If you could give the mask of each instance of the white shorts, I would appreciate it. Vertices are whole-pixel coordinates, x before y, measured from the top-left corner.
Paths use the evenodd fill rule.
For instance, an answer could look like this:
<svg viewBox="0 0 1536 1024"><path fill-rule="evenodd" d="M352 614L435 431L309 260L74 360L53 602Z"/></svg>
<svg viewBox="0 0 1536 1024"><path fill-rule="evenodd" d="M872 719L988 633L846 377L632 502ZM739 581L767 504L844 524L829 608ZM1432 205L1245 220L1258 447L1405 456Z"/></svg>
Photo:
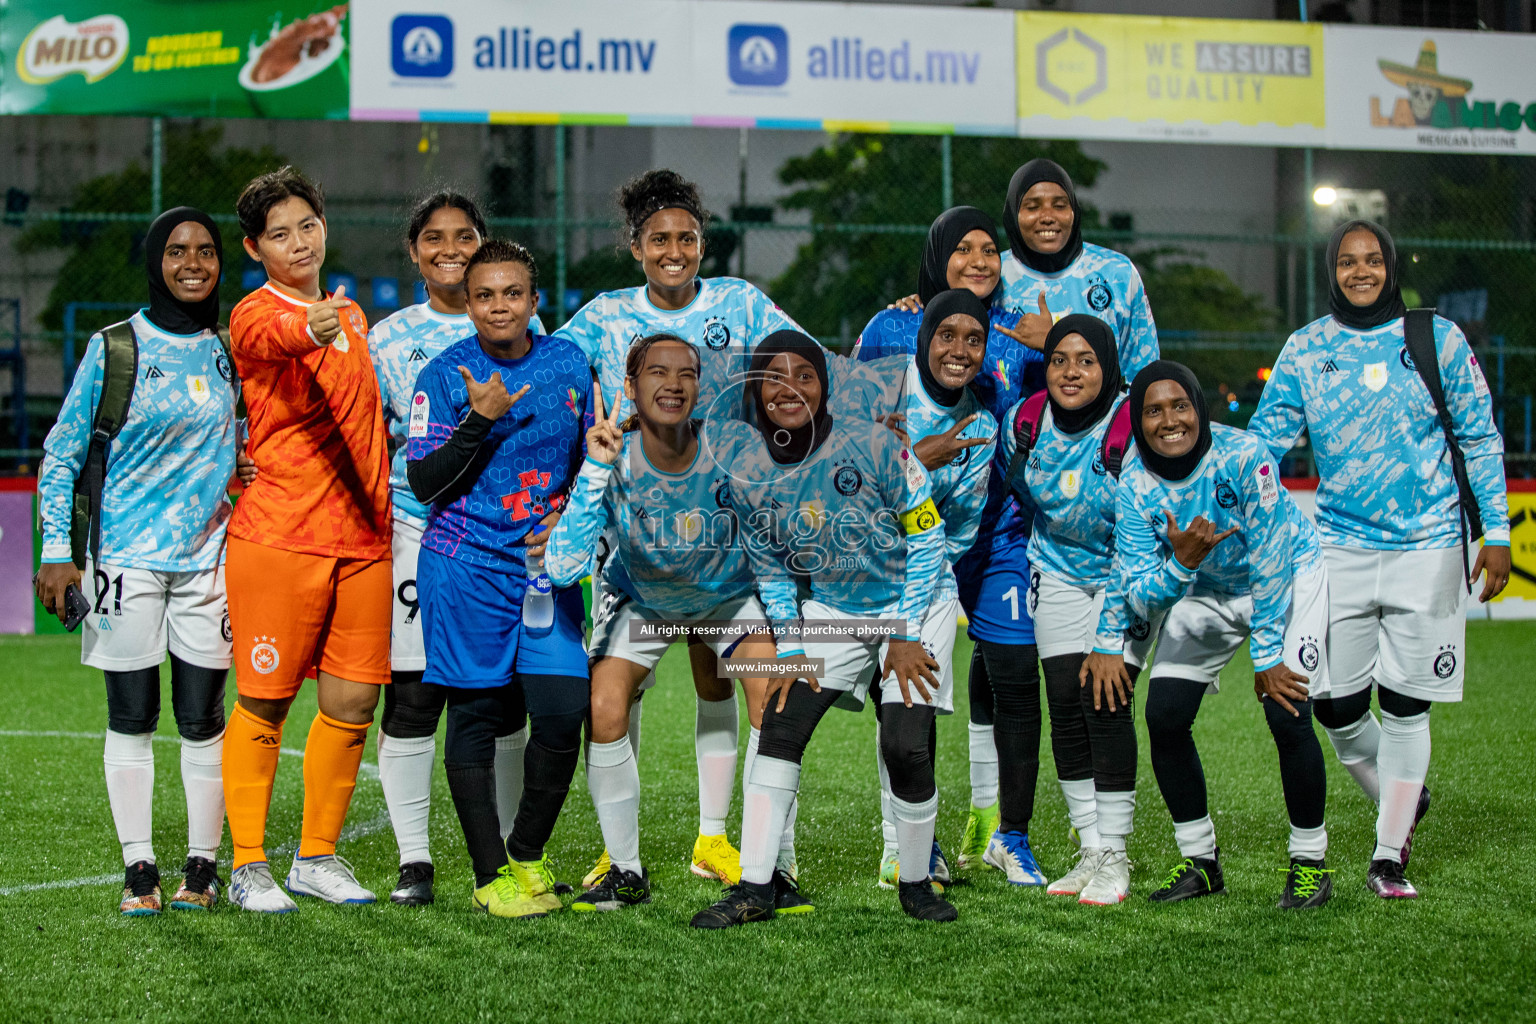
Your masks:
<svg viewBox="0 0 1536 1024"><path fill-rule="evenodd" d="M742 641L755 632L768 632L767 616L754 593L748 592L726 600L705 612L691 616L667 615L646 607L628 596L605 586L602 601L598 603L601 614L595 619L589 651L590 660L615 657L644 667L653 672L642 689L654 684L654 669L673 643L687 640L684 636L659 634L653 640L643 637L646 624L680 626L702 621L730 622L734 628L722 633L712 633L702 641L720 658L728 657Z"/></svg>
<svg viewBox="0 0 1536 1024"><path fill-rule="evenodd" d="M1333 697L1350 696L1376 684L1417 699L1438 702L1461 701L1465 666L1465 607L1468 600L1461 547L1423 550L1387 551L1327 545L1322 548L1330 583L1329 667L1334 684Z"/></svg>
<svg viewBox="0 0 1536 1024"><path fill-rule="evenodd" d="M390 658L392 671L425 671L426 659L422 624L418 606L417 567L423 528L397 518L393 520L392 551L393 592L391 606Z"/></svg>
<svg viewBox="0 0 1536 1024"><path fill-rule="evenodd" d="M228 668L232 662L232 634L227 608L223 566L196 572L172 572L116 567L104 562L99 569L88 564L82 576L82 588L93 609L83 620L82 664L105 670L130 671L159 666L168 651L189 664L214 669Z"/></svg>
<svg viewBox="0 0 1536 1024"><path fill-rule="evenodd" d="M1104 589L1075 584L1035 568L1030 569L1029 610L1034 622L1039 659L1092 652L1104 600ZM1157 634L1155 626L1135 617L1124 652L1125 660L1135 671L1146 664Z"/></svg>
<svg viewBox="0 0 1536 1024"><path fill-rule="evenodd" d="M1153 663L1152 678L1173 678L1208 683L1209 692L1217 692L1220 674L1249 635L1253 604L1250 596L1235 596L1193 588L1169 610L1163 622ZM1295 576L1284 632L1284 665L1308 679L1309 697L1332 697L1327 651L1329 646L1329 572L1321 565L1316 571Z"/></svg>
<svg viewBox="0 0 1536 1024"><path fill-rule="evenodd" d="M850 638L844 641L807 641L804 645L807 657L825 661L820 681L820 686L845 693L837 702L839 707L856 711L862 709L869 689L884 662L886 645L880 637L863 643ZM913 703L935 707L939 714L953 714L954 684L953 656L960 606L958 596L930 603L920 629L920 642L939 666L940 686L926 701L914 687L910 690ZM818 601L808 600L801 603L802 619L832 619L858 622L858 618L838 611ZM899 683L893 674L881 680L880 701L884 703L904 703Z"/></svg>

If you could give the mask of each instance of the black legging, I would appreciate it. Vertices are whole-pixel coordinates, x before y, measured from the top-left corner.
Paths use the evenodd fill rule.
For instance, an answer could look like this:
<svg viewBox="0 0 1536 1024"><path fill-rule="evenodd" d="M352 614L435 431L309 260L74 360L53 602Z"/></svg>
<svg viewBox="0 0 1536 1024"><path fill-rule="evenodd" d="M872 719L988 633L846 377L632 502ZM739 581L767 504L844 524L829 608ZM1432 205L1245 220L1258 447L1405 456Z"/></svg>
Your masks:
<svg viewBox="0 0 1536 1024"><path fill-rule="evenodd" d="M1000 828L1005 831L1027 832L1032 818L1039 770L1039 753L1042 718L1037 654L1035 645L1007 645L981 640L976 643L992 693L994 739L998 755Z"/></svg>
<svg viewBox="0 0 1536 1024"><path fill-rule="evenodd" d="M449 688L441 685L424 683L422 671L395 670L391 672L392 684L385 687L381 728L382 734L398 739L434 737L442 716ZM511 735L523 726L527 716L521 689L514 688L515 693L508 698L502 715L496 723L495 737Z"/></svg>
<svg viewBox="0 0 1536 1024"><path fill-rule="evenodd" d="M170 656L173 711L179 734L186 740L197 742L209 740L219 735L225 727L224 699L227 669L196 666L184 661L172 652ZM105 671L108 713L108 728L114 732L133 735L156 732L160 710L160 683L159 666L130 671Z"/></svg>

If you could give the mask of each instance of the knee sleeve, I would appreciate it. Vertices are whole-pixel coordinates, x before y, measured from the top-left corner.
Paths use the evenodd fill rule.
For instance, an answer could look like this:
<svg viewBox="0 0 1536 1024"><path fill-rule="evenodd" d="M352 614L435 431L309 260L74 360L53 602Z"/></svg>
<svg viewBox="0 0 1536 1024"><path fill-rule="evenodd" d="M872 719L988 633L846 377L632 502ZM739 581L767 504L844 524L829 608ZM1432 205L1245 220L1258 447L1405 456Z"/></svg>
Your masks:
<svg viewBox="0 0 1536 1024"><path fill-rule="evenodd" d="M1273 700L1267 699L1262 701L1268 727L1278 747L1286 749L1293 749L1306 744L1316 744L1316 736L1312 727L1312 702L1292 702L1298 714L1294 716Z"/></svg>
<svg viewBox="0 0 1536 1024"><path fill-rule="evenodd" d="M490 766L494 763L496 726L500 722L502 700L497 688L472 690L452 689L447 695L447 725L444 755L445 766L452 767Z"/></svg>
<svg viewBox="0 0 1536 1024"><path fill-rule="evenodd" d="M134 735L153 733L157 729L160 706L160 684L158 666L129 672L105 671L108 711L108 728L113 732Z"/></svg>
<svg viewBox="0 0 1536 1024"><path fill-rule="evenodd" d="M994 697L981 645L978 643L973 649L969 668L968 683L969 720L972 724L989 726L993 724L994 708Z"/></svg>
<svg viewBox="0 0 1536 1024"><path fill-rule="evenodd" d="M384 706L381 729L384 734L399 739L417 739L435 736L446 699L445 687L422 682L423 672L392 672L392 683L384 688Z"/></svg>
<svg viewBox="0 0 1536 1024"><path fill-rule="evenodd" d="M173 709L179 733L183 739L195 742L207 741L221 734L225 726L224 700L227 670L191 665L170 654Z"/></svg>
<svg viewBox="0 0 1536 1024"><path fill-rule="evenodd" d="M993 698L995 725L999 719L1008 719L1015 723L1033 723L1037 728L1041 717L1038 663L1035 645L1003 645L982 641L977 645L984 655Z"/></svg>
<svg viewBox="0 0 1536 1024"><path fill-rule="evenodd" d="M1409 718L1429 712L1433 706L1431 702L1408 696L1382 686L1378 688L1378 702L1382 712L1400 719Z"/></svg>
<svg viewBox="0 0 1536 1024"><path fill-rule="evenodd" d="M1371 688L1367 687L1357 693L1344 697L1334 698L1322 697L1312 701L1315 719L1325 728L1330 729L1343 728L1360 720L1370 709Z"/></svg>
<svg viewBox="0 0 1536 1024"><path fill-rule="evenodd" d="M551 752L575 751L580 745L581 730L586 717L585 712L568 712L561 714L533 716L530 725L530 743L536 743ZM505 733L498 732L497 735L509 735Z"/></svg>
<svg viewBox="0 0 1536 1024"><path fill-rule="evenodd" d="M762 719L758 755L800 764L812 733L822 717L842 694L825 687L818 693L799 683L792 686L783 710L777 710L777 701L771 699Z"/></svg>
<svg viewBox="0 0 1536 1024"><path fill-rule="evenodd" d="M934 767L928 744L929 735L935 720L935 708L892 704L884 708L880 731L881 754L889 774L892 794L899 799L911 803L922 803L935 794Z"/></svg>

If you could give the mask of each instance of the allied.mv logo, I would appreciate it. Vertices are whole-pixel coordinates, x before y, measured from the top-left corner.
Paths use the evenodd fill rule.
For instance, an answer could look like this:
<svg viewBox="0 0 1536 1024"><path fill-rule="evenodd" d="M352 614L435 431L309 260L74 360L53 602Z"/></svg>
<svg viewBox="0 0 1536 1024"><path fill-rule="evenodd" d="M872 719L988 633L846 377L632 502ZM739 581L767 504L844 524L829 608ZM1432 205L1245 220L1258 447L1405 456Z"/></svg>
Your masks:
<svg viewBox="0 0 1536 1024"><path fill-rule="evenodd" d="M448 76L453 71L453 24L448 18L440 15L400 14L393 20L391 31L392 38L391 63L394 74L401 77L419 77L440 78Z"/></svg>
<svg viewBox="0 0 1536 1024"><path fill-rule="evenodd" d="M765 24L735 24L728 30L727 43L728 76L735 85L773 87L782 85L787 81L789 70L789 49L787 33L781 26Z"/></svg>

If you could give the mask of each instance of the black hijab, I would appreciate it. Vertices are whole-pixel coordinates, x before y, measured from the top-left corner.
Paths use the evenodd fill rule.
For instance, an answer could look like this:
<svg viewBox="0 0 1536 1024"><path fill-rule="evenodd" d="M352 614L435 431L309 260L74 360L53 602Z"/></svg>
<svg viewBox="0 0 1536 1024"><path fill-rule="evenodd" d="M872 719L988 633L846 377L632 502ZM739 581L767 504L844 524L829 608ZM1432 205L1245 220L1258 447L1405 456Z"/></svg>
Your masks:
<svg viewBox="0 0 1536 1024"><path fill-rule="evenodd" d="M220 310L217 279L208 297L197 303L187 303L177 300L165 280L162 263L165 248L170 235L181 223L192 222L205 226L211 236L215 250L219 255L219 266L215 277L222 273L222 243L219 228L211 217L199 210L185 206L168 210L153 221L144 240L145 267L149 285L150 303L146 316L156 326L172 334L191 335L205 330L216 330L219 322Z"/></svg>
<svg viewBox="0 0 1536 1024"><path fill-rule="evenodd" d="M1330 237L1327 248L1327 264L1330 310L1334 318L1346 326L1358 330L1371 330L1404 316L1407 310L1400 291L1395 246L1391 235L1382 227L1367 220L1355 219L1340 225ZM1367 306L1357 306L1351 303L1338 282L1336 269L1339 250L1346 235L1361 228L1374 234L1380 244L1385 263L1385 282L1376 301Z"/></svg>
<svg viewBox="0 0 1536 1024"><path fill-rule="evenodd" d="M825 351L813 339L797 331L781 330L769 335L756 349L753 355L748 387L756 412L758 429L763 434L770 455L777 464L799 463L813 454L830 435L832 419L828 411L831 395ZM811 363L820 381L822 392L821 402L810 423L792 430L776 426L770 418L762 397L761 383L769 365L776 357L786 353L799 355Z"/></svg>
<svg viewBox="0 0 1536 1024"><path fill-rule="evenodd" d="M1014 256L1038 273L1056 273L1069 267L1082 252L1081 210L1072 180L1064 168L1049 159L1037 158L1022 165L1012 177L1006 195L1004 224ZM1066 244L1057 252L1050 254L1036 252L1026 244L1018 225L1018 213L1025 194L1037 183L1052 182L1062 187L1066 193L1073 213L1073 221Z"/></svg>
<svg viewBox="0 0 1536 1024"><path fill-rule="evenodd" d="M1116 338L1110 326L1095 316L1084 314L1071 314L1056 322L1049 332L1043 346L1043 357L1048 367L1055 348L1070 334L1080 334L1092 349L1102 368L1102 385L1097 396L1082 407L1072 410L1065 409L1049 398L1055 426L1064 433L1075 434L1096 424L1112 409L1119 395L1123 381L1119 364Z"/></svg>
<svg viewBox="0 0 1536 1024"><path fill-rule="evenodd" d="M1153 474L1163 479L1176 482L1186 479L1194 470L1211 446L1212 438L1209 415L1202 389L1194 373L1182 364L1167 360L1158 360L1143 368L1136 376L1130 387L1131 424L1133 436L1142 461ZM1195 446L1184 455L1172 458L1160 454L1152 449L1142 429L1142 415L1146 392L1152 384L1164 380L1172 380L1183 388L1196 410L1199 433Z"/></svg>
<svg viewBox="0 0 1536 1024"><path fill-rule="evenodd" d="M926 239L920 265L917 290L920 301L926 306L937 294L948 289L947 272L949 260L964 237L974 230L983 230L996 246L998 242L993 219L975 206L958 206L945 211L932 223ZM982 301L989 305L1001 284L1000 278L999 283Z"/></svg>
<svg viewBox="0 0 1536 1024"><path fill-rule="evenodd" d="M938 404L945 407L954 407L964 394L965 388L951 388L942 384L933 373L930 366L930 349L933 335L945 319L956 314L966 314L976 319L985 334L990 328L989 308L970 290L961 288L940 291L925 307L917 339L916 365L925 391Z"/></svg>

